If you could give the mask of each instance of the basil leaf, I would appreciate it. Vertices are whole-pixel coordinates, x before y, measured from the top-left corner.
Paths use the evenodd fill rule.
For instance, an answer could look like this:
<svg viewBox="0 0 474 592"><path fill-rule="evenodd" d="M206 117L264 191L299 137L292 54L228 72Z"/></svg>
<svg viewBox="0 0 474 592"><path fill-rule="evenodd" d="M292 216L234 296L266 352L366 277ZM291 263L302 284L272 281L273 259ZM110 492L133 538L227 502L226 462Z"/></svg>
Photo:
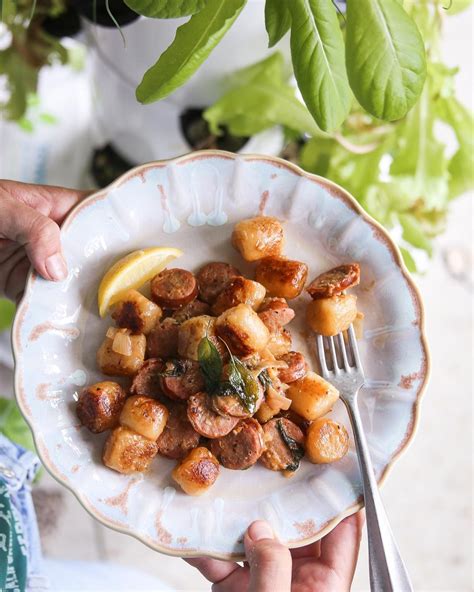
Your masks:
<svg viewBox="0 0 474 592"><path fill-rule="evenodd" d="M287 0L266 0L265 7L265 25L269 39L269 47L273 47L286 34L290 27L291 23L291 15L288 9Z"/></svg>
<svg viewBox="0 0 474 592"><path fill-rule="evenodd" d="M205 5L207 0L124 0L128 7L137 13L146 17L167 19L172 18L178 18L198 13Z"/></svg>
<svg viewBox="0 0 474 592"><path fill-rule="evenodd" d="M207 392L211 394L217 389L221 380L222 370L223 366L222 359L219 352L216 347L207 336L202 338L198 346L198 358L200 369L205 381Z"/></svg>
<svg viewBox="0 0 474 592"><path fill-rule="evenodd" d="M351 87L358 101L369 113L381 119L392 121L404 117L413 106L421 94L426 76L426 65L424 43L419 31L413 19L406 13L398 0L348 0L346 17L347 21L346 34L346 63Z"/></svg>
<svg viewBox="0 0 474 592"><path fill-rule="evenodd" d="M198 13L192 16L189 21L178 28L174 40L157 61L145 74L136 91L137 100L143 103L150 103L166 97L177 88L186 82L206 59L214 48L220 41L240 13L247 0L208 0L203 9Z"/></svg>
<svg viewBox="0 0 474 592"><path fill-rule="evenodd" d="M296 471L298 469L300 462L304 455L304 447L298 443L292 438L289 436L284 428L283 423L280 418L277 422L277 427L280 434L283 440L290 451L293 458L293 462L286 466L286 470L292 471Z"/></svg>
<svg viewBox="0 0 474 592"><path fill-rule="evenodd" d="M9 328L13 320L15 312L15 305L11 301L4 299L0 299L0 331Z"/></svg>
<svg viewBox="0 0 474 592"><path fill-rule="evenodd" d="M291 30L291 53L295 76L306 105L320 128L325 131L332 131L340 126L349 112L351 101L351 95L344 63L344 43L335 8L331 0L292 0L289 5L292 19Z"/></svg>

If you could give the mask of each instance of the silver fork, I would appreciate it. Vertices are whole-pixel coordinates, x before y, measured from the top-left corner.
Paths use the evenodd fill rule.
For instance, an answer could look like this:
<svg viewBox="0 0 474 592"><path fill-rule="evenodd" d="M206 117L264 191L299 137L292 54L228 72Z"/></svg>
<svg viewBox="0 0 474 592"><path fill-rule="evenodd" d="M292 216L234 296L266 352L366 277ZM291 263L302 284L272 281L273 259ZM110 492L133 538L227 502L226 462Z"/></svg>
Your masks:
<svg viewBox="0 0 474 592"><path fill-rule="evenodd" d="M341 399L345 403L351 423L356 446L360 470L362 476L368 537L370 583L372 592L409 592L413 590L407 571L394 538L379 492L373 469L357 403L357 395L365 380L353 326L348 329L348 349L342 333L327 339L329 353L327 361L323 338L317 335L317 349L323 377L330 382L339 390ZM341 366L338 360L336 348L336 340L340 354ZM352 360L349 359L348 350L350 351Z"/></svg>

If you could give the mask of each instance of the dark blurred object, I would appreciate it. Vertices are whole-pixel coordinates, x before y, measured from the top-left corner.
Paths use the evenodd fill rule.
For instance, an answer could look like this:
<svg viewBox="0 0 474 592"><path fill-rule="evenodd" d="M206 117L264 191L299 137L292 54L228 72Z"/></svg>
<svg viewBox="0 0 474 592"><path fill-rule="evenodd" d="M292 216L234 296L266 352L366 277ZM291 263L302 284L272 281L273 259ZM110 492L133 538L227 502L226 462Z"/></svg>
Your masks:
<svg viewBox="0 0 474 592"><path fill-rule="evenodd" d="M104 0L70 0L72 5L80 15L92 22L105 27L116 28L116 25L110 16L107 10L106 4ZM121 0L109 0L109 9L115 19L120 26L126 25L138 19L139 15L133 11Z"/></svg>
<svg viewBox="0 0 474 592"><path fill-rule="evenodd" d="M95 150L93 154L91 166L91 173L95 181L99 188L103 188L111 183L118 177L137 164L131 163L118 154L111 144L108 144L103 147Z"/></svg>
<svg viewBox="0 0 474 592"><path fill-rule="evenodd" d="M46 17L42 22L41 28L50 35L57 38L72 37L76 35L81 29L81 23L79 14L76 9L71 6L69 6L66 11L56 17Z"/></svg>
<svg viewBox="0 0 474 592"><path fill-rule="evenodd" d="M249 138L232 136L224 127L222 130L222 135L216 135L211 133L207 122L203 117L204 108L189 108L182 113L180 117L180 123L182 132L189 145L193 150L208 149L220 149L235 152L239 150L248 142Z"/></svg>

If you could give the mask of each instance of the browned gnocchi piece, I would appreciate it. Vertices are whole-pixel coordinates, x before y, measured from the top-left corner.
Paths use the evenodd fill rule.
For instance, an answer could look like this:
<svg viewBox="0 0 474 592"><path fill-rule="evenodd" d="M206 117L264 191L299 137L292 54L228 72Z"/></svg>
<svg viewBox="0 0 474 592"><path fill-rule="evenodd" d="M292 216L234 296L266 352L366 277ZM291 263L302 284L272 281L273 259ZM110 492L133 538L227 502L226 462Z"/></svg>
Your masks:
<svg viewBox="0 0 474 592"><path fill-rule="evenodd" d="M271 256L277 256L281 253L284 241L283 228L279 220L273 217L259 216L253 218L242 220L235 225L232 235L232 243L246 261L254 261Z"/></svg>
<svg viewBox="0 0 474 592"><path fill-rule="evenodd" d="M226 310L235 306L241 303L247 304L255 310L259 308L265 296L266 292L265 288L259 283L240 276L238 276L230 281L218 296L212 308L213 314L219 315Z"/></svg>
<svg viewBox="0 0 474 592"><path fill-rule="evenodd" d="M254 310L248 304L240 304L237 306L229 309L224 312L217 318L215 326L216 332L225 342L233 353L239 356L248 356L260 351L267 345L270 335L267 328Z"/></svg>
<svg viewBox="0 0 474 592"><path fill-rule="evenodd" d="M77 405L76 410L77 415L82 424L94 433L99 433L110 429L117 425L120 413L122 409L126 396L125 392L119 384L111 381L104 381L85 387L80 394Z"/></svg>
<svg viewBox="0 0 474 592"><path fill-rule="evenodd" d="M255 275L256 280L264 286L270 295L283 298L290 299L296 298L302 291L307 278L308 268L306 264L302 262L278 257L266 257L257 264Z"/></svg>
<svg viewBox="0 0 474 592"><path fill-rule="evenodd" d="M314 372L308 371L304 377L293 382L289 386L285 396L292 400L291 409L305 419L312 421L324 415L330 411L339 397L339 391L332 385Z"/></svg>
<svg viewBox="0 0 474 592"><path fill-rule="evenodd" d="M351 323L356 319L357 315L356 296L351 294L342 294L329 298L319 298L310 302L307 307L307 311L306 316L309 327L315 332L325 336L333 336L348 329Z"/></svg>
<svg viewBox="0 0 474 592"><path fill-rule="evenodd" d="M134 334L146 334L150 333L163 314L160 307L136 290L131 289L126 291L122 294L121 299L113 308L111 315L118 327L127 328Z"/></svg>
<svg viewBox="0 0 474 592"><path fill-rule="evenodd" d="M271 353L271 354L277 358L281 357L288 353L291 349L292 345L292 340L290 332L283 328L281 328L274 332L271 332L269 340L267 344L267 348Z"/></svg>
<svg viewBox="0 0 474 592"><path fill-rule="evenodd" d="M206 447L199 447L190 451L188 455L176 466L172 473L172 477L176 483L178 483L182 490L189 495L200 495L204 493L214 484L218 477L220 469L219 463L212 453Z"/></svg>
<svg viewBox="0 0 474 592"><path fill-rule="evenodd" d="M128 356L114 351L114 345L115 337L108 337L106 336L97 353L97 364L100 370L106 375L131 376L138 372L144 362L146 345L146 337L142 334L137 335L129 335L130 352Z"/></svg>
<svg viewBox="0 0 474 592"><path fill-rule="evenodd" d="M126 427L119 426L111 432L105 444L103 455L103 461L106 466L123 474L127 474L146 471L157 452L157 446L155 442L133 431Z"/></svg>
<svg viewBox="0 0 474 592"><path fill-rule="evenodd" d="M124 404L120 417L120 424L151 440L156 441L163 431L169 415L166 406L151 398L137 395L129 397Z"/></svg>
<svg viewBox="0 0 474 592"><path fill-rule="evenodd" d="M306 453L309 459L313 463L322 464L331 463L340 460L347 453L349 445L349 436L347 431L344 426L328 418L321 417L312 422L309 427L306 434Z"/></svg>

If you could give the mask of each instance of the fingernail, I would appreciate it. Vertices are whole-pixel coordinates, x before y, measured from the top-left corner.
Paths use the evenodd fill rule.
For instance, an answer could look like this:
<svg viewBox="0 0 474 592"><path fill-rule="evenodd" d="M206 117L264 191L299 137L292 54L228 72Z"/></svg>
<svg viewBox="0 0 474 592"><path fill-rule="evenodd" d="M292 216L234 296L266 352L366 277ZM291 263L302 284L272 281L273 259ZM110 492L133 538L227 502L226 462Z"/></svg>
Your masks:
<svg viewBox="0 0 474 592"><path fill-rule="evenodd" d="M58 281L64 280L67 276L67 266L64 258L61 253L56 253L48 258L45 263L46 270L52 279Z"/></svg>
<svg viewBox="0 0 474 592"><path fill-rule="evenodd" d="M256 521L250 525L248 531L248 535L251 540L255 542L265 539L273 539L274 535L273 531L271 527L267 522L261 521Z"/></svg>

